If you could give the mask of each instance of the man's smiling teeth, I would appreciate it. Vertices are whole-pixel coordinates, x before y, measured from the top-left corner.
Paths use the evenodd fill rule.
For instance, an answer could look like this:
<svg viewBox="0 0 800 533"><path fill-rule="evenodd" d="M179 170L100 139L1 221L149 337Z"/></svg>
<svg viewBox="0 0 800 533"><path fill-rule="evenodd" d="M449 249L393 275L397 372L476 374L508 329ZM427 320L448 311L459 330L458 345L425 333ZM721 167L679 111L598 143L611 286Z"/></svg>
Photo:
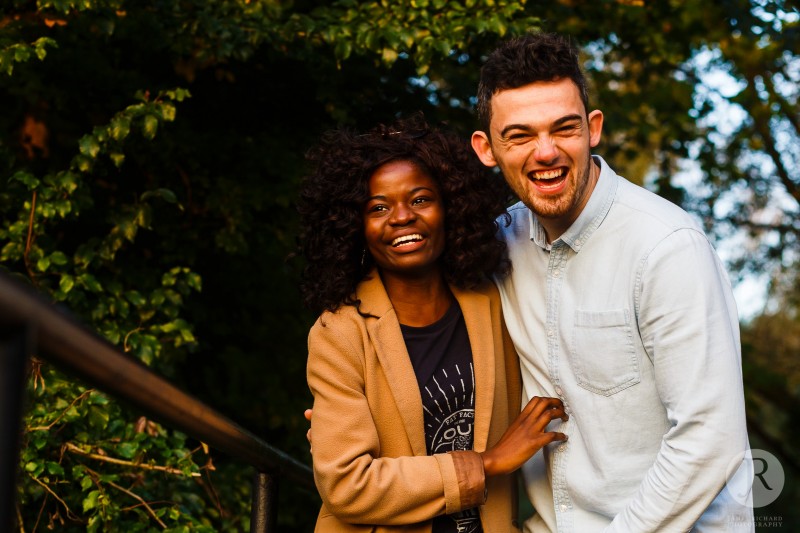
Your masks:
<svg viewBox="0 0 800 533"><path fill-rule="evenodd" d="M556 170L551 170L536 172L532 172L531 175L532 178L540 180L546 180L553 179L561 177L562 173L562 169L554 169Z"/></svg>
<svg viewBox="0 0 800 533"><path fill-rule="evenodd" d="M423 239L422 235L418 234L412 234L408 235L402 236L395 239L391 242L391 246L395 247L409 244L413 242L419 241Z"/></svg>

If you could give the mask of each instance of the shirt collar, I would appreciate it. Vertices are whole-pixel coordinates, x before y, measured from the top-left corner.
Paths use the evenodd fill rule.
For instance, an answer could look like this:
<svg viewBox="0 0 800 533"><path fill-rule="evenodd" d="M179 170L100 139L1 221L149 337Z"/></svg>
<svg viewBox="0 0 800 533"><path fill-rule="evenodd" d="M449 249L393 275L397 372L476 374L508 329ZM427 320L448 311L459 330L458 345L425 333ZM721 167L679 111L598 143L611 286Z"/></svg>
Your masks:
<svg viewBox="0 0 800 533"><path fill-rule="evenodd" d="M569 228L553 243L548 244L546 240L546 233L538 218L531 211L530 222L530 239L538 246L545 250L550 250L554 244L562 241L577 253L601 223L609 211L617 189L618 182L617 175L600 156L594 155L593 160L600 165L600 175L588 201L582 212Z"/></svg>

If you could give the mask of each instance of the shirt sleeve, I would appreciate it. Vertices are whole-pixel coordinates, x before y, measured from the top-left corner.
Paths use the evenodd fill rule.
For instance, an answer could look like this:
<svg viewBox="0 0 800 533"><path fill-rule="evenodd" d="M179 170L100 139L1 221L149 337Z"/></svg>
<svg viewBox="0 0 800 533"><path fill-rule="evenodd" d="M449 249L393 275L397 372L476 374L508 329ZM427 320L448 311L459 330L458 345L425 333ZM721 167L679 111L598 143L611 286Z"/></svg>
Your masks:
<svg viewBox="0 0 800 533"><path fill-rule="evenodd" d="M364 348L359 340L362 336L355 325L331 316L324 327L318 322L309 334L308 384L314 397L312 422L313 464L316 485L327 510L344 522L363 524L398 525L415 523L483 504L485 483L482 462L477 452L467 451L429 456L381 457L381 442L365 392Z"/></svg>
<svg viewBox="0 0 800 533"><path fill-rule="evenodd" d="M658 455L635 496L614 519L606 532L657 531L689 531L703 515L707 531L729 531L731 515L722 508L733 503L721 494L731 467L736 465L748 446L746 429L738 319L729 281L719 259L705 236L694 229L682 229L671 234L655 247L642 262L636 295L637 319L644 347L654 366L657 391L664 406L671 426L664 436Z"/></svg>

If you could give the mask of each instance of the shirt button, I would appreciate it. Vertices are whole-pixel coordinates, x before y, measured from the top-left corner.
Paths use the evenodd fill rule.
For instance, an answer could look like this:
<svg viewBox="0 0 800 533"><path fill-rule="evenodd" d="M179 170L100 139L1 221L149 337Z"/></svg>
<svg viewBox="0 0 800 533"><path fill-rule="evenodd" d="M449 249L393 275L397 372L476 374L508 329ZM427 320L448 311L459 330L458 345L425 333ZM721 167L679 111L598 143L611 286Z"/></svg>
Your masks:
<svg viewBox="0 0 800 533"><path fill-rule="evenodd" d="M567 505L566 504L562 504L560 507L560 511L563 513L566 513L568 509Z"/></svg>
<svg viewBox="0 0 800 533"><path fill-rule="evenodd" d="M558 278L560 275L560 271L556 270L553 273L553 277Z"/></svg>
<svg viewBox="0 0 800 533"><path fill-rule="evenodd" d="M560 396L563 394L563 391L561 387L557 386L556 385L555 390L556 394Z"/></svg>
<svg viewBox="0 0 800 533"><path fill-rule="evenodd" d="M554 330L552 328L548 328L547 331L547 336L552 338L554 335Z"/></svg>

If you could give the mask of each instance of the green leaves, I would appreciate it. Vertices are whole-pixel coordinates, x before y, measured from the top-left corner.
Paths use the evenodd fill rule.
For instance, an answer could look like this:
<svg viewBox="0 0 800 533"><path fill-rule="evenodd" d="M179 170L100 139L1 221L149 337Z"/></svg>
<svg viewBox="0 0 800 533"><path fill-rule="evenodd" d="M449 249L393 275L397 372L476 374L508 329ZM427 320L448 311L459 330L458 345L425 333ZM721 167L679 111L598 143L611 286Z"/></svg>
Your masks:
<svg viewBox="0 0 800 533"><path fill-rule="evenodd" d="M427 72L435 55L445 57L465 46L476 36L488 32L503 38L508 32L522 32L538 25L538 18L526 14L524 8L525 2L482 0L470 0L454 2L416 0L409 2L374 1L360 2L337 2L325 7L318 7L309 15L293 15L285 27L285 32L306 39L309 44L330 46L337 60L341 62L353 55L377 55L384 66L389 67L405 54L415 62L418 75Z"/></svg>
<svg viewBox="0 0 800 533"><path fill-rule="evenodd" d="M72 160L72 169L84 173L91 172L95 163L101 155L106 153L116 168L121 167L125 160L124 143L133 130L139 132L146 140L154 140L160 124L175 121L176 109L172 102L181 102L191 96L187 89L177 88L160 92L154 100L150 101L147 92L137 93L137 98L142 102L131 105L114 115L106 126L95 127L91 134L84 135L79 141L79 154Z"/></svg>
<svg viewBox="0 0 800 533"><path fill-rule="evenodd" d="M26 62L35 57L40 61L45 59L48 47L57 47L57 43L51 38L45 37L41 37L29 44L21 43L11 44L0 50L0 72L10 76L13 71L15 63L21 63Z"/></svg>
<svg viewBox="0 0 800 533"><path fill-rule="evenodd" d="M45 12L52 10L60 13L66 15L72 12L79 12L95 10L105 10L103 9L117 10L122 8L124 4L124 0L38 0L37 4L40 11Z"/></svg>
<svg viewBox="0 0 800 533"><path fill-rule="evenodd" d="M88 135L80 139L79 144L80 149L80 153L90 158L96 158L100 151L101 146L98 138L104 139L104 137L95 136L91 135Z"/></svg>
<svg viewBox="0 0 800 533"><path fill-rule="evenodd" d="M159 121L157 116L150 114L148 114L143 117L142 132L145 138L151 141L155 136L157 132Z"/></svg>

